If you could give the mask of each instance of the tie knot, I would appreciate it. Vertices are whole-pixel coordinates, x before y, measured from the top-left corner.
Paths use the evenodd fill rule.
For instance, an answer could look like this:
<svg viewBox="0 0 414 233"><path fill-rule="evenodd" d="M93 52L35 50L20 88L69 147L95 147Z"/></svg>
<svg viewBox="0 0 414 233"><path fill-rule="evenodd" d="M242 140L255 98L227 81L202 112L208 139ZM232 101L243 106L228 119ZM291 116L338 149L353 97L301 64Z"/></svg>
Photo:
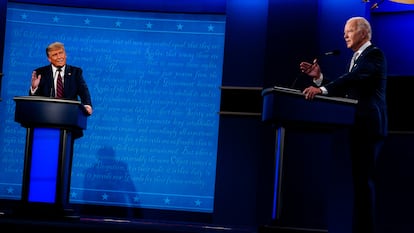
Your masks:
<svg viewBox="0 0 414 233"><path fill-rule="evenodd" d="M353 56L353 59L356 60L358 58L359 54L359 52L355 52Z"/></svg>
<svg viewBox="0 0 414 233"><path fill-rule="evenodd" d="M57 72L61 72L63 70L61 68L57 68Z"/></svg>

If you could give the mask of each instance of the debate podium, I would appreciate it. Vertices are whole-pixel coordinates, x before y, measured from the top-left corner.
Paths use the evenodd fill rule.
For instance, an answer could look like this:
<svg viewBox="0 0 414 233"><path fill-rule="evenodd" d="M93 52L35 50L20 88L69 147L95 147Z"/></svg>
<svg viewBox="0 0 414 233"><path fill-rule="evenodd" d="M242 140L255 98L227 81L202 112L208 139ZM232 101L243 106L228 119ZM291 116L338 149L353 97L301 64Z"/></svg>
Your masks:
<svg viewBox="0 0 414 233"><path fill-rule="evenodd" d="M26 128L26 138L24 163L22 185L22 195L21 204L14 213L17 217L40 218L56 218L69 217L74 214L68 206L70 182L74 140L82 136L82 131L87 127L87 114L79 101L57 99L35 96L22 96L13 98L16 104L15 111L15 121L21 124L21 126Z"/></svg>
<svg viewBox="0 0 414 233"><path fill-rule="evenodd" d="M271 232L272 227L291 227L297 229L308 229L305 232L331 232L334 224L347 228L348 226L341 225L349 215L349 203L343 201L344 207L337 201L352 199L352 195L349 191L340 193L350 186L350 168L347 151L348 150L347 137L349 128L353 123L357 101L352 99L333 97L318 95L312 100L306 100L301 91L277 86L262 90L263 103L262 114L262 121L270 124L275 128L274 185L272 216L273 224L263 232ZM336 211L343 211L348 214L344 217Z"/></svg>

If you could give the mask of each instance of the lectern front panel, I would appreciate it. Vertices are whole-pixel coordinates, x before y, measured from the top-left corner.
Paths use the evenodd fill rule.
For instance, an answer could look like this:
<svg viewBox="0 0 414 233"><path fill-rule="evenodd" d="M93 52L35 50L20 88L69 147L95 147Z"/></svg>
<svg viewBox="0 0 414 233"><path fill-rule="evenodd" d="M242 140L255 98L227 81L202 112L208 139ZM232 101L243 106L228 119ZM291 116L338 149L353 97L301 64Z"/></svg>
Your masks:
<svg viewBox="0 0 414 233"><path fill-rule="evenodd" d="M32 147L31 164L28 194L28 201L31 202L54 203L56 200L58 161L59 163L60 129L48 128L34 128L34 134Z"/></svg>

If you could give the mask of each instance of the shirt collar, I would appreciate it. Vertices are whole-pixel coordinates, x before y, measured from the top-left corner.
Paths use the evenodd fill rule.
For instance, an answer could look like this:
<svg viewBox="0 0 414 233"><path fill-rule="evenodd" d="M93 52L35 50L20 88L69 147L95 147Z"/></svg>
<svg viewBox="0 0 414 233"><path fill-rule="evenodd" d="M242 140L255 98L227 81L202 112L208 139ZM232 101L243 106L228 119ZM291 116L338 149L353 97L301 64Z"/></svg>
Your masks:
<svg viewBox="0 0 414 233"><path fill-rule="evenodd" d="M356 52L358 53L358 57L357 55L358 58L360 54L368 47L372 44L370 41L368 41L362 45Z"/></svg>
<svg viewBox="0 0 414 233"><path fill-rule="evenodd" d="M57 71L58 67L57 67L53 65L52 66L52 70L54 75ZM63 73L64 74L65 69L66 65L62 67L61 66L61 70Z"/></svg>

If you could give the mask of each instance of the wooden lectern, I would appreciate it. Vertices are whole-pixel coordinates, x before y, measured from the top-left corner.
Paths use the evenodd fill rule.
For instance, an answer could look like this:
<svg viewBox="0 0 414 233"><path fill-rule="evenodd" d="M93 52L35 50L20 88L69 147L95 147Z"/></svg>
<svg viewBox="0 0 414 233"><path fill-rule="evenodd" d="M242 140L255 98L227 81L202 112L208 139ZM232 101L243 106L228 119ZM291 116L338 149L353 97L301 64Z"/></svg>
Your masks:
<svg viewBox="0 0 414 233"><path fill-rule="evenodd" d="M262 121L272 124L276 130L274 177L274 193L272 218L278 225L314 229L328 229L327 219L332 217L326 213L328 208L325 199L332 199L326 194L333 179L330 173L333 157L337 156L342 158L347 156L340 156L336 148L339 140L342 148L347 148L342 136L340 140L335 139L334 132L339 129L343 129L353 124L357 101L352 99L321 96L317 96L312 100L306 100L301 91L293 89L275 86L271 88L263 89L262 94L263 100Z"/></svg>
<svg viewBox="0 0 414 233"><path fill-rule="evenodd" d="M23 96L21 97L13 97L16 104L15 113L15 121L19 123L26 128L26 140L24 166L22 188L22 202L15 214L24 217L32 217L36 218L40 217L49 218L64 217L71 214L67 208L68 205L73 147L74 140L82 135L82 130L86 129L87 115L82 105L77 101L50 98L35 96Z"/></svg>

